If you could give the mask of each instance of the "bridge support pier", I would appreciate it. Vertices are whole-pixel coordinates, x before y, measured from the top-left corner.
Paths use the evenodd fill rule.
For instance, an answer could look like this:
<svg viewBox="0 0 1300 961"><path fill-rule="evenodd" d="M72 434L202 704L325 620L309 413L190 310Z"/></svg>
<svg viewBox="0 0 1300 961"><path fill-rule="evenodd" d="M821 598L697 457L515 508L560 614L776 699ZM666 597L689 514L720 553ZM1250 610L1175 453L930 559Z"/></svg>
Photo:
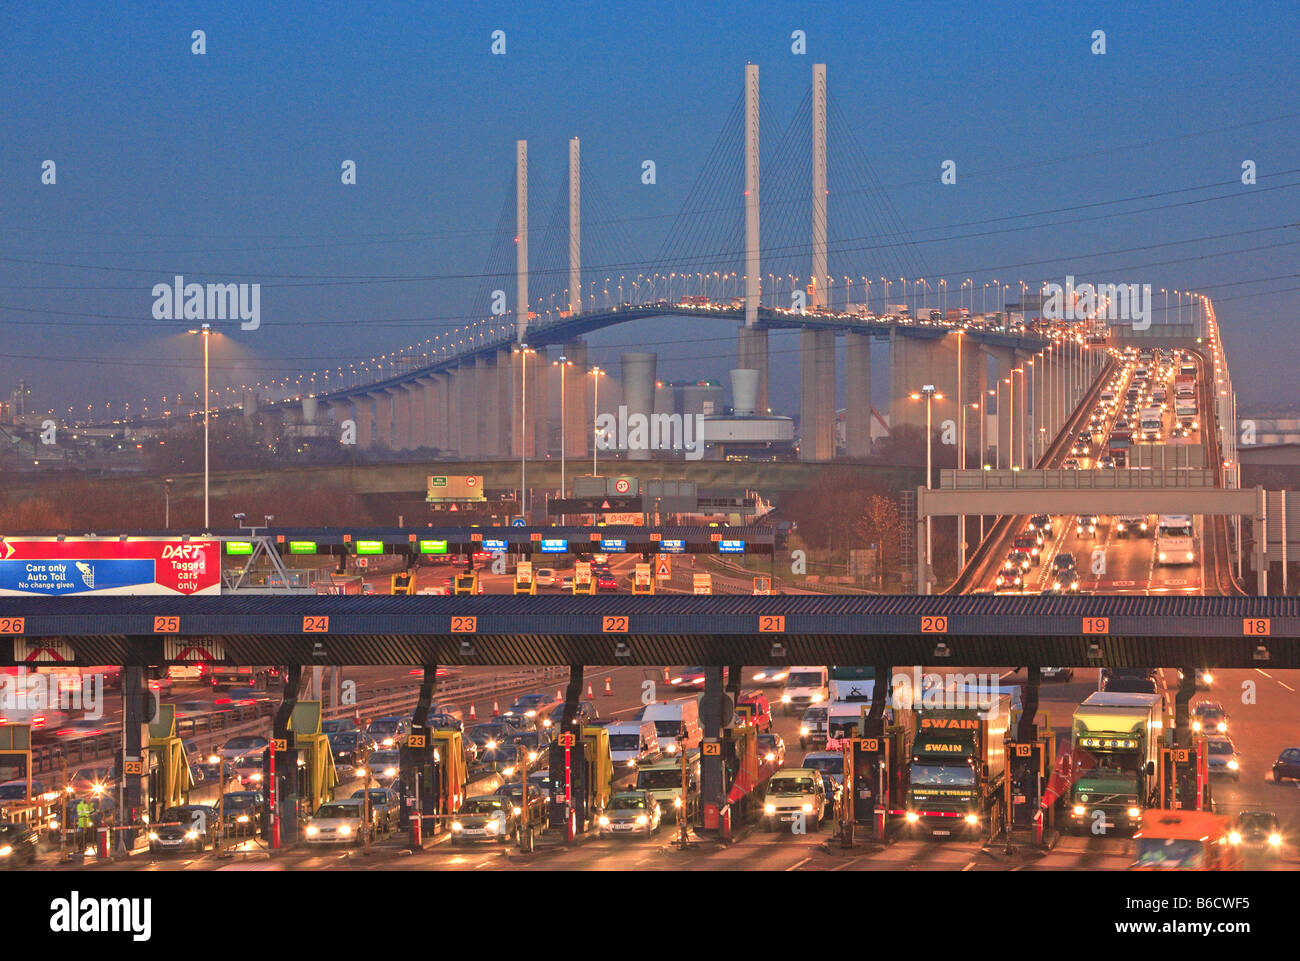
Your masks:
<svg viewBox="0 0 1300 961"><path fill-rule="evenodd" d="M386 389L374 395L375 401L375 429L374 442L377 447L388 450L393 449L393 396Z"/></svg>
<svg viewBox="0 0 1300 961"><path fill-rule="evenodd" d="M476 371L472 362L465 362L457 366L454 373L454 448L459 451L461 459L473 459L480 456L481 450L476 411L475 385L476 379Z"/></svg>
<svg viewBox="0 0 1300 961"><path fill-rule="evenodd" d="M705 670L705 684L699 712L702 735L705 740L720 743L723 724L723 706L724 690L721 666L707 666ZM721 754L707 754L701 748L700 799L704 825L709 825L725 803L723 795L723 767ZM714 817L709 814L711 809L714 813Z"/></svg>
<svg viewBox="0 0 1300 961"><path fill-rule="evenodd" d="M498 378L498 369L495 356L480 356L475 359L473 379L475 383L474 404L473 408L478 436L479 456L493 458L501 455L499 406L501 399Z"/></svg>
<svg viewBox="0 0 1300 961"><path fill-rule="evenodd" d="M357 399L355 407L356 415L356 433L357 447L362 450L370 450L373 445L373 437L372 428L375 405L373 395L367 394Z"/></svg>
<svg viewBox="0 0 1300 961"><path fill-rule="evenodd" d="M404 386L394 388L390 395L394 421L392 445L393 450L408 450L411 446L411 420L410 391Z"/></svg>
<svg viewBox="0 0 1300 961"><path fill-rule="evenodd" d="M566 459L583 458L589 454L588 440L594 440L594 431L587 404L588 395L586 374L588 362L587 344L579 339L563 345L563 354L572 365L563 373L563 389L564 393L563 412L564 424L562 433Z"/></svg>
<svg viewBox="0 0 1300 961"><path fill-rule="evenodd" d="M769 410L769 342L767 330L748 327L741 327L738 333L738 368L759 371L756 412L761 415L766 415Z"/></svg>
<svg viewBox="0 0 1300 961"><path fill-rule="evenodd" d="M835 410L835 335L833 330L803 329L801 333L801 398L800 461L828 461L833 459L835 448L834 418Z"/></svg>
<svg viewBox="0 0 1300 961"><path fill-rule="evenodd" d="M139 822L141 814L148 813L147 779L149 746L148 723L157 713L158 701L156 695L148 688L145 669L139 666L124 666L122 670L123 726L123 758L128 761L141 761L141 775L127 775L122 768L120 805L118 824L133 824ZM134 831L127 833L123 839L129 849L134 843ZM131 641L142 646L150 639L145 637L132 637Z"/></svg>
<svg viewBox="0 0 1300 961"><path fill-rule="evenodd" d="M845 335L846 349L846 456L853 459L870 457L871 452L871 365L870 338L867 334L849 333Z"/></svg>

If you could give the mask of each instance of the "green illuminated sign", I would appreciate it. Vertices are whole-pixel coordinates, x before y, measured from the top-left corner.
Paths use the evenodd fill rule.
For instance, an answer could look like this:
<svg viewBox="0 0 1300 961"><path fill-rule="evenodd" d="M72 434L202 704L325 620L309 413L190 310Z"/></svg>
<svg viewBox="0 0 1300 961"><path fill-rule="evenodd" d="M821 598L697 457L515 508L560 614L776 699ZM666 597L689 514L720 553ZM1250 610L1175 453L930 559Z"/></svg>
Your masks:
<svg viewBox="0 0 1300 961"><path fill-rule="evenodd" d="M445 540L419 540L419 552L422 554L446 554L448 550L448 542Z"/></svg>
<svg viewBox="0 0 1300 961"><path fill-rule="evenodd" d="M317 544L313 541L289 541L289 550L290 554L317 554Z"/></svg>
<svg viewBox="0 0 1300 961"><path fill-rule="evenodd" d="M360 555L363 554L384 554L384 545L382 541L356 541L356 553Z"/></svg>
<svg viewBox="0 0 1300 961"><path fill-rule="evenodd" d="M254 548L253 543L245 541L225 541L226 553L229 555L252 555Z"/></svg>

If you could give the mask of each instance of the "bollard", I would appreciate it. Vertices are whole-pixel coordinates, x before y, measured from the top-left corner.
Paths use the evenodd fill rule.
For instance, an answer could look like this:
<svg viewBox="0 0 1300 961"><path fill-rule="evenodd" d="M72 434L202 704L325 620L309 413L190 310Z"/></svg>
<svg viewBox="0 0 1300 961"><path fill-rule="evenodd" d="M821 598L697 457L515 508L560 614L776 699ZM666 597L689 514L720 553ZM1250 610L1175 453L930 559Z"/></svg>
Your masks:
<svg viewBox="0 0 1300 961"><path fill-rule="evenodd" d="M423 848L422 829L422 825L423 815L416 813L410 817L410 842L413 849L419 850Z"/></svg>
<svg viewBox="0 0 1300 961"><path fill-rule="evenodd" d="M98 860L108 860L111 858L109 848L111 833L108 827L100 827L96 829L96 849Z"/></svg>

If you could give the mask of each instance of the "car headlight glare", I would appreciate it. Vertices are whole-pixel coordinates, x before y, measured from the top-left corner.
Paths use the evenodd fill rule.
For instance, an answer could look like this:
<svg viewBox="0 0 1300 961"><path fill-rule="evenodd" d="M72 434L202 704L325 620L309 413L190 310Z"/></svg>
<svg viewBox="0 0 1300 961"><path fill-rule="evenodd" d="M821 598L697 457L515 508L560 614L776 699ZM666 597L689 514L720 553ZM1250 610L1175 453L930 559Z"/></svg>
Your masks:
<svg viewBox="0 0 1300 961"><path fill-rule="evenodd" d="M1229 844L1238 845L1242 842L1242 837L1240 833L1236 831L1232 831L1229 835Z"/></svg>
<svg viewBox="0 0 1300 961"><path fill-rule="evenodd" d="M148 837L150 841L155 841L159 840L159 835L155 832L149 832Z"/></svg>
<svg viewBox="0 0 1300 961"><path fill-rule="evenodd" d="M1282 842L1281 834L1273 833L1268 836L1268 844L1273 847L1280 847Z"/></svg>
<svg viewBox="0 0 1300 961"><path fill-rule="evenodd" d="M764 814L775 814L776 809L774 804L769 803L764 805Z"/></svg>
<svg viewBox="0 0 1300 961"><path fill-rule="evenodd" d="M648 817L645 815L638 815L635 821L636 825L640 826L644 826L648 824Z"/></svg>
<svg viewBox="0 0 1300 961"><path fill-rule="evenodd" d="M682 808L683 804L681 796L674 796L673 803L675 808Z"/></svg>
<svg viewBox="0 0 1300 961"><path fill-rule="evenodd" d="M609 826L611 820L606 816L601 816L599 819L600 826L605 827Z"/></svg>
<svg viewBox="0 0 1300 961"><path fill-rule="evenodd" d="M1239 763L1236 759L1232 759L1227 762L1227 767L1231 770L1235 771L1239 769Z"/></svg>
<svg viewBox="0 0 1300 961"><path fill-rule="evenodd" d="M389 777L395 777L398 773L396 768L389 767L384 770L384 776Z"/></svg>
<svg viewBox="0 0 1300 961"><path fill-rule="evenodd" d="M1140 809L1137 807L1130 807L1127 812L1128 816L1131 818L1136 818L1140 816Z"/></svg>
<svg viewBox="0 0 1300 961"><path fill-rule="evenodd" d="M915 823L919 820L919 816L916 812L908 811L905 816L905 820L909 823Z"/></svg>
<svg viewBox="0 0 1300 961"><path fill-rule="evenodd" d="M306 830L306 834L309 836L315 836L319 834L319 828L313 825L309 825Z"/></svg>
<svg viewBox="0 0 1300 961"><path fill-rule="evenodd" d="M805 725L800 727L800 732L801 736L807 736L810 732L810 728Z"/></svg>
<svg viewBox="0 0 1300 961"><path fill-rule="evenodd" d="M339 834L343 836L347 836L351 834L353 829L348 825L342 825L339 829Z"/></svg>
<svg viewBox="0 0 1300 961"><path fill-rule="evenodd" d="M967 814L964 818L965 823L969 825L976 825L978 822L978 817L974 814Z"/></svg>
<svg viewBox="0 0 1300 961"><path fill-rule="evenodd" d="M788 704L792 702L792 697L788 694L783 694L780 701L784 704Z"/></svg>
<svg viewBox="0 0 1300 961"><path fill-rule="evenodd" d="M463 829L463 825L458 821L453 821L451 825L451 830L454 832L461 832Z"/></svg>
<svg viewBox="0 0 1300 961"><path fill-rule="evenodd" d="M1085 809L1084 805L1076 804L1072 809L1074 816L1083 816L1085 813Z"/></svg>
<svg viewBox="0 0 1300 961"><path fill-rule="evenodd" d="M0 857L9 857L12 853L12 846L6 845L0 848Z"/></svg>
<svg viewBox="0 0 1300 961"><path fill-rule="evenodd" d="M195 830L191 830L185 833L185 838L188 840L194 840L198 838L198 832Z"/></svg>

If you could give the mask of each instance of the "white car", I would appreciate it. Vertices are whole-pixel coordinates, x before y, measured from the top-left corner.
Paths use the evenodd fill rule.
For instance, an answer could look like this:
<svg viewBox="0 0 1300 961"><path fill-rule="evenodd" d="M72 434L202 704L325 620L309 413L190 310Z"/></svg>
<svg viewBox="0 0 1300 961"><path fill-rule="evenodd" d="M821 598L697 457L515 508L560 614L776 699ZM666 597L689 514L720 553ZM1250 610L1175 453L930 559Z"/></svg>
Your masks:
<svg viewBox="0 0 1300 961"><path fill-rule="evenodd" d="M305 829L305 839L308 844L323 844L338 843L361 844L368 834L373 841L373 825L365 825L363 799L346 799L324 803L308 822Z"/></svg>
<svg viewBox="0 0 1300 961"><path fill-rule="evenodd" d="M827 813L827 801L825 787L821 772L811 768L786 768L773 775L768 783L763 811L763 824L767 830L776 830L782 824L791 825L802 816L807 830L814 830L821 825Z"/></svg>
<svg viewBox="0 0 1300 961"><path fill-rule="evenodd" d="M659 830L662 816L660 804L648 791L627 791L614 794L598 819L600 837L640 834L651 835Z"/></svg>
<svg viewBox="0 0 1300 961"><path fill-rule="evenodd" d="M555 569L545 568L537 568L534 572L534 581L537 586L555 586L558 581L557 575Z"/></svg>

